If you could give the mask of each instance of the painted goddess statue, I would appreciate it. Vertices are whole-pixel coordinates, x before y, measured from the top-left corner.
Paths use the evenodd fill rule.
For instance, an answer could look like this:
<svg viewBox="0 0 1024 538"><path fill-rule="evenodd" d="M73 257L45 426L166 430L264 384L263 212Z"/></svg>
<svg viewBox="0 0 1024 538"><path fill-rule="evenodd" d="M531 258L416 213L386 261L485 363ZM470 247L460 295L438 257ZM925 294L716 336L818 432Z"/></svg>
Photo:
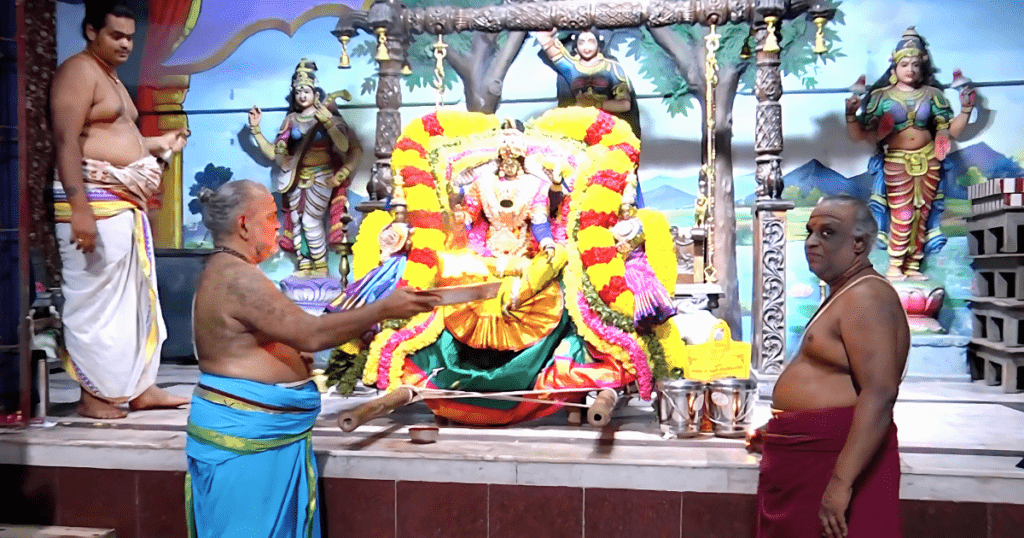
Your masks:
<svg viewBox="0 0 1024 538"><path fill-rule="evenodd" d="M362 157L362 150L357 138L317 84L315 63L303 57L296 68L291 80L290 110L272 143L265 138L260 129L261 110L254 106L249 112L249 125L262 153L277 164L274 173L275 187L282 195L285 222L280 244L284 250L295 253L297 260L297 276L312 277L328 276L327 246L340 247L345 241L345 225L351 220L347 206L347 189Z"/></svg>
<svg viewBox="0 0 1024 538"><path fill-rule="evenodd" d="M871 204L879 221L880 239L887 243L890 260L887 276L892 280L926 280L920 269L924 255L940 251L946 241L939 227L945 203L941 187L945 174L943 162L950 148L950 140L960 136L967 124L976 99L975 90L965 86L960 93L961 111L956 116L943 93L943 88L934 78L934 69L923 39L912 26L903 35L892 54L890 68L868 91L866 102L855 96L846 99L847 133L853 140L875 142L880 150L868 166L876 177Z"/></svg>
<svg viewBox="0 0 1024 538"><path fill-rule="evenodd" d="M606 57L602 49L602 41L595 29L582 30L570 39L575 52L569 51L556 36L557 29L535 33L544 54L558 74L559 106L590 106L598 108L627 121L636 136L640 137L639 115L636 104L635 92L621 65L616 60Z"/></svg>

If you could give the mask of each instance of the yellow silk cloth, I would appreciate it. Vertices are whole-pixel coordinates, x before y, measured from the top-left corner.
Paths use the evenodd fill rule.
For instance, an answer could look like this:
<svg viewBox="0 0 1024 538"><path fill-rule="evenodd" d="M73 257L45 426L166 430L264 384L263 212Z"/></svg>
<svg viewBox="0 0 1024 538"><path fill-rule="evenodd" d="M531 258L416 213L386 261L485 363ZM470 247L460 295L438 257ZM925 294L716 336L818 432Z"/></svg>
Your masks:
<svg viewBox="0 0 1024 538"><path fill-rule="evenodd" d="M454 337L463 343L474 348L517 351L528 348L547 336L558 324L561 318L564 306L561 289L557 282L551 282L539 292L528 299L516 309L503 313L500 297L467 303L445 306L443 314L446 327Z"/></svg>

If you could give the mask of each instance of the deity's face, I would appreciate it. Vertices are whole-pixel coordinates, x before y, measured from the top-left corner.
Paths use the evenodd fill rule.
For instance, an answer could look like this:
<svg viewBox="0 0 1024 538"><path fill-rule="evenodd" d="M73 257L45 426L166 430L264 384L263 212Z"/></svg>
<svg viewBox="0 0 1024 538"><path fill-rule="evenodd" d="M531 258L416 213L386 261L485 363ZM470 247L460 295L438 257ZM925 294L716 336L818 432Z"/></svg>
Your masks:
<svg viewBox="0 0 1024 538"><path fill-rule="evenodd" d="M588 31L584 31L579 34L576 41L576 49L580 58L584 60L589 60L597 56L599 49L598 39L594 33Z"/></svg>
<svg viewBox="0 0 1024 538"><path fill-rule="evenodd" d="M922 58L918 56L905 56L898 61L895 66L895 71L897 82L907 86L916 87L920 86L923 65Z"/></svg>
<svg viewBox="0 0 1024 538"><path fill-rule="evenodd" d="M294 101L298 107L304 109L313 106L316 97L314 90L310 86L302 85L295 89L293 93Z"/></svg>
<svg viewBox="0 0 1024 538"><path fill-rule="evenodd" d="M133 49L133 37L136 30L134 20L129 17L125 17L107 14L104 26L98 30L94 29L91 25L86 25L86 35L88 39L87 49L103 61L113 66L119 66L127 61Z"/></svg>
<svg viewBox="0 0 1024 538"><path fill-rule="evenodd" d="M244 216L249 235L247 240L254 250L255 254L254 263L261 263L278 251L277 233L281 227L277 217L277 207L273 197L268 191L264 190L255 196Z"/></svg>
<svg viewBox="0 0 1024 538"><path fill-rule="evenodd" d="M849 204L834 202L825 202L819 204L813 209L806 226L808 235L805 244L805 254L810 271L827 283L840 276L857 262L858 252L856 243L859 239L854 236L853 231L856 212L855 207Z"/></svg>
<svg viewBox="0 0 1024 538"><path fill-rule="evenodd" d="M510 179L514 179L518 177L522 171L522 165L518 159L514 157L509 157L500 159L500 170L505 178Z"/></svg>

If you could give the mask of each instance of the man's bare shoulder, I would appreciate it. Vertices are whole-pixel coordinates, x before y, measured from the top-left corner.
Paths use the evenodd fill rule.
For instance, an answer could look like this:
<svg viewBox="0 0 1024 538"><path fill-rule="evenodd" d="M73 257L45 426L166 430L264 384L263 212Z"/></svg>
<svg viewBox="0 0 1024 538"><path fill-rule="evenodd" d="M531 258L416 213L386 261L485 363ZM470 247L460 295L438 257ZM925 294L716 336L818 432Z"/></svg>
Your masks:
<svg viewBox="0 0 1024 538"><path fill-rule="evenodd" d="M52 85L52 92L72 92L80 93L85 89L94 88L100 75L94 61L83 52L67 58L56 70Z"/></svg>
<svg viewBox="0 0 1024 538"><path fill-rule="evenodd" d="M99 74L94 61L83 51L68 58L62 63L58 67L55 73L55 78L80 77L85 77L90 81L96 78Z"/></svg>
<svg viewBox="0 0 1024 538"><path fill-rule="evenodd" d="M850 330L858 332L867 330L872 331L887 331L899 328L906 325L906 315L897 293L890 283L882 277L865 279L840 298L841 304L837 318L841 331Z"/></svg>
<svg viewBox="0 0 1024 538"><path fill-rule="evenodd" d="M242 294L249 295L254 291L276 290L271 282L257 266L239 261L227 256L214 256L208 260L201 276L199 285L202 291L210 292L213 297L225 297Z"/></svg>
<svg viewBox="0 0 1024 538"><path fill-rule="evenodd" d="M228 256L216 256L207 263L199 284L197 294L197 308L205 308L216 309L238 319L265 316L285 316L294 313L289 311L293 308L300 311L257 266L239 261Z"/></svg>
<svg viewBox="0 0 1024 538"><path fill-rule="evenodd" d="M883 277L879 275L864 279L853 284L849 291L838 298L844 313L856 313L861 311L868 313L895 308L902 309L899 297L892 285Z"/></svg>

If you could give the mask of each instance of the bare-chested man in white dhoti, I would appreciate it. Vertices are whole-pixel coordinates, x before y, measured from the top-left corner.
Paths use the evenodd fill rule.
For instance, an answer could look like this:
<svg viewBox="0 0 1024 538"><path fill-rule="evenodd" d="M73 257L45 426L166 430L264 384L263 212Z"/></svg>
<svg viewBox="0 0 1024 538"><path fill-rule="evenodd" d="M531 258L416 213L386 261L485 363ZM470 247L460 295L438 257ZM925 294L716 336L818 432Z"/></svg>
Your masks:
<svg viewBox="0 0 1024 538"><path fill-rule="evenodd" d="M63 267L65 367L82 387L78 414L98 418L123 418L128 413L118 405L127 402L131 410L178 407L189 400L171 395L154 385L166 331L158 300L152 239L145 211L150 198L158 190L162 172L161 162L184 148L187 131L183 129L150 138L143 137L135 123L139 113L115 71L132 53L135 24L133 12L120 5L87 2L82 29L87 42L85 50L67 59L56 72L51 91L51 113L57 151L57 180L54 184L56 231Z"/></svg>

